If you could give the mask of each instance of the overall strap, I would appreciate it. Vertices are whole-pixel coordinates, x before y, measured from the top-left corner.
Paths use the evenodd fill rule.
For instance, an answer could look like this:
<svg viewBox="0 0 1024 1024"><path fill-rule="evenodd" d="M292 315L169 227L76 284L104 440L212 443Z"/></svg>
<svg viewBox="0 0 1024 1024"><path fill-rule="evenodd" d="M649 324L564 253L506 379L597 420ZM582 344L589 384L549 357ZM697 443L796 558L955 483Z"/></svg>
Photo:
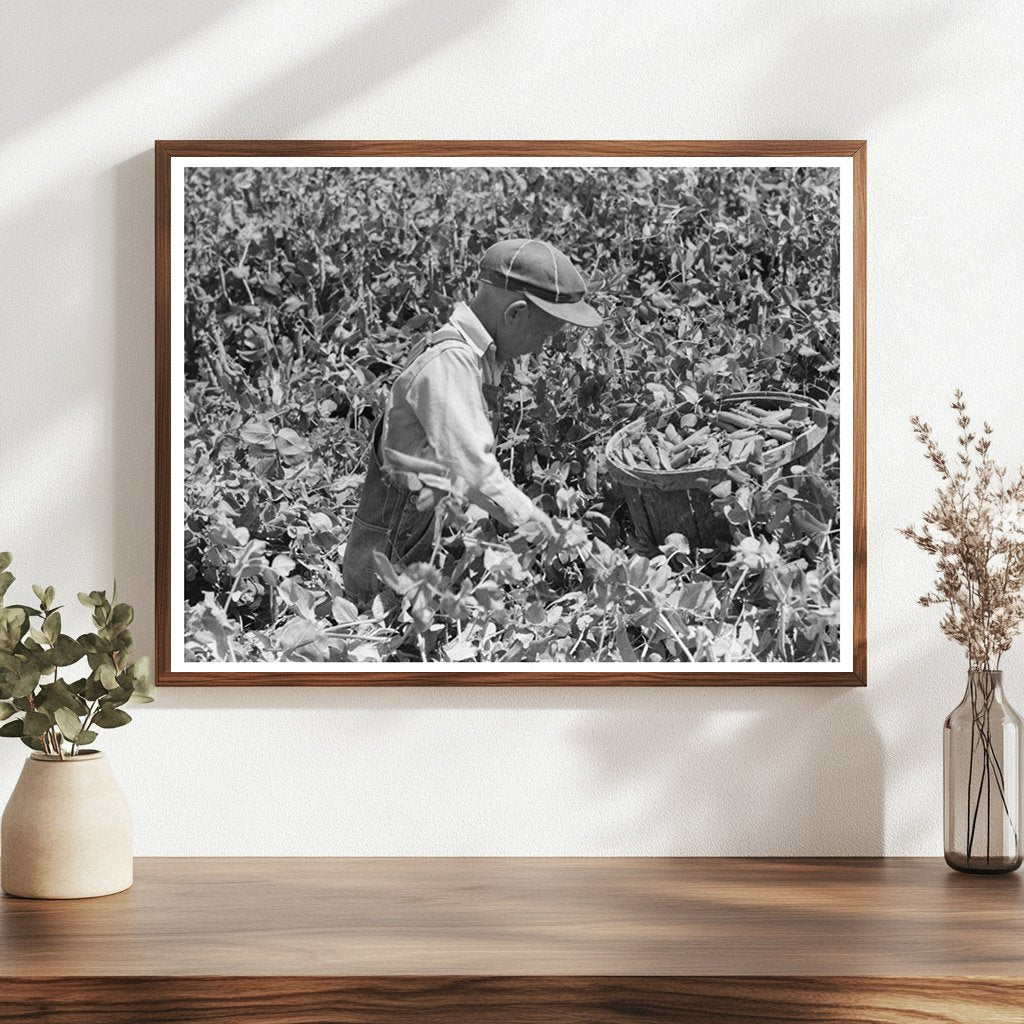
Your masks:
<svg viewBox="0 0 1024 1024"><path fill-rule="evenodd" d="M426 335L411 348L407 356L406 365L411 363L428 348L440 342L454 340L465 340L457 329L444 326L436 331Z"/></svg>
<svg viewBox="0 0 1024 1024"><path fill-rule="evenodd" d="M482 384L482 393L493 431L497 436L502 415L502 402L503 394L500 384ZM445 341L454 340L466 341L465 337L458 330L445 326L424 340L423 347L410 357L410 362L429 347Z"/></svg>
<svg viewBox="0 0 1024 1024"><path fill-rule="evenodd" d="M465 340L461 332L452 327L443 326L431 334L428 338L427 344L432 345L438 342L448 340Z"/></svg>
<svg viewBox="0 0 1024 1024"><path fill-rule="evenodd" d="M467 343L464 337L455 327L443 326L436 331L426 334L416 342L406 355L405 364L406 371L429 347L448 341L460 341ZM374 457L378 459L382 468L380 446L389 400L373 425L371 433L370 449Z"/></svg>

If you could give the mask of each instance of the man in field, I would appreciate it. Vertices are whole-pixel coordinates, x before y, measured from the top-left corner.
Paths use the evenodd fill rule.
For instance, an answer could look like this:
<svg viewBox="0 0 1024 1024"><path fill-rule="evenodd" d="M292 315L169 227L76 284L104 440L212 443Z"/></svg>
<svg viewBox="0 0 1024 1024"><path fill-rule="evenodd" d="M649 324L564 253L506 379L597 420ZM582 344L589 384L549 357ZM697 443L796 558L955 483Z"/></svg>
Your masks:
<svg viewBox="0 0 1024 1024"><path fill-rule="evenodd" d="M458 302L448 322L413 348L406 366L394 382L383 416L375 426L367 456L367 477L345 550L343 571L347 597L365 607L382 588L373 557L378 551L397 565L426 560L430 556L434 529L433 509L417 510L415 494L402 485L395 474L416 465L409 459L438 464L451 478L462 480L468 499L503 524L514 528L534 520L549 537L555 534L550 518L502 472L493 452L500 416L500 382L502 366L517 357L536 353L568 323L591 328L601 324L599 313L584 301L585 281L567 257L552 245L536 239L512 239L493 244L481 257L477 292L469 304Z"/></svg>

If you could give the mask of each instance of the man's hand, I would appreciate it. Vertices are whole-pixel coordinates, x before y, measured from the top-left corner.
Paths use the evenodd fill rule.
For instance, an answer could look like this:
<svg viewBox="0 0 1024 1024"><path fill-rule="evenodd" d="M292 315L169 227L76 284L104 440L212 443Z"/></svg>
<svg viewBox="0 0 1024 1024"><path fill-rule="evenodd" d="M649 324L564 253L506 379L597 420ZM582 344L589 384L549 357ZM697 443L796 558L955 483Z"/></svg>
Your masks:
<svg viewBox="0 0 1024 1024"><path fill-rule="evenodd" d="M536 538L544 542L556 539L559 535L559 530L550 517L542 510L534 505L530 512L529 517L523 525L532 524L537 528Z"/></svg>
<svg viewBox="0 0 1024 1024"><path fill-rule="evenodd" d="M443 464L432 460L411 456L387 447L386 455L393 472L407 488L414 491L425 487L445 493L461 491L461 481L454 481ZM522 495L521 526L532 522L538 529L537 538L545 542L556 539L561 535L559 529L548 515Z"/></svg>

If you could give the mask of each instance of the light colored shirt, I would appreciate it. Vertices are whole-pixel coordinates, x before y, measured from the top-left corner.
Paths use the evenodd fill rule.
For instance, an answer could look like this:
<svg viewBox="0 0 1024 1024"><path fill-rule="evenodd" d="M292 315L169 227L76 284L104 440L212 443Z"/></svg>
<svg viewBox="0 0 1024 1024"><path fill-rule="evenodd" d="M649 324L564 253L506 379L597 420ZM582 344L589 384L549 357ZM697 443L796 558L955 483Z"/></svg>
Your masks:
<svg viewBox="0 0 1024 1024"><path fill-rule="evenodd" d="M443 464L451 476L463 480L469 500L508 526L518 526L539 514L533 503L502 471L494 454L495 439L482 389L483 384L498 385L501 373L491 336L467 304L459 302L446 325L458 331L460 338L435 343L414 359L396 378L386 405L381 444L381 462L385 472L391 470L386 449Z"/></svg>

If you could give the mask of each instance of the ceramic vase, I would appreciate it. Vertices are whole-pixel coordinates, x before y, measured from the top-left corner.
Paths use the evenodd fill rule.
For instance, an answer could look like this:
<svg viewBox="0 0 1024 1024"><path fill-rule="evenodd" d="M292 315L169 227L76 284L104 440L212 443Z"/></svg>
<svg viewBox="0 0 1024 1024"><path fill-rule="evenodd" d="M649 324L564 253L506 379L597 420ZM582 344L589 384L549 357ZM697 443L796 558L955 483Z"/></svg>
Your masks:
<svg viewBox="0 0 1024 1024"><path fill-rule="evenodd" d="M52 754L32 753L25 763L0 823L0 888L10 895L46 899L68 899L108 895L131 887L133 879L132 825L130 809L103 752L86 751L62 760Z"/></svg>

